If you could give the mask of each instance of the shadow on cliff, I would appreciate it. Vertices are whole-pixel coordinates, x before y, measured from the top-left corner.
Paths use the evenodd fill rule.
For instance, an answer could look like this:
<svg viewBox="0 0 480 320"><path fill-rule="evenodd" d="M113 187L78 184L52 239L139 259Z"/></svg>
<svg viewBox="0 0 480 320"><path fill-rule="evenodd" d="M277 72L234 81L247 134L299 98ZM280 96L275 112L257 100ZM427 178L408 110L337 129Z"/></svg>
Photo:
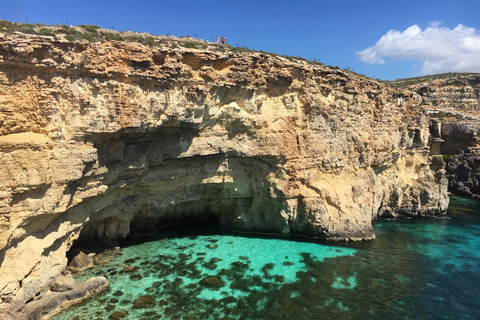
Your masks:
<svg viewBox="0 0 480 320"><path fill-rule="evenodd" d="M276 157L250 158L241 155L234 151L204 155L184 156L198 132L190 129L174 130L143 134L126 134L119 136L96 136L93 141L98 151L99 166L107 169L102 178L109 188L105 193L89 200L80 206L97 208L91 213L89 222L84 225L76 244L81 245L101 241L108 241L127 236L139 236L152 235L163 229L185 224L218 224L220 227L240 231L281 233L285 225L285 220L279 213L287 207L285 195L270 182L268 176L277 171L279 165L283 160ZM272 189L276 190L275 198L271 196Z"/></svg>

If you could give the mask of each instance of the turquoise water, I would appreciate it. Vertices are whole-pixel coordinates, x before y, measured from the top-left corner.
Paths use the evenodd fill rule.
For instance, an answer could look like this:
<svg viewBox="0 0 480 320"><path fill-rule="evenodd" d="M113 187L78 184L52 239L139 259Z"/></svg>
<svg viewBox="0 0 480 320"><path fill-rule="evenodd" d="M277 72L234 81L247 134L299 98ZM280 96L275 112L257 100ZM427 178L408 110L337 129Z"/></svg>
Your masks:
<svg viewBox="0 0 480 320"><path fill-rule="evenodd" d="M111 291L87 303L56 316L54 320L73 319L191 319L337 319L480 319L480 211L480 201L452 197L448 216L440 218L395 220L375 222L376 241L360 243L316 243L282 238L250 237L226 233L214 228L181 228L164 232L148 242L126 245L121 251L113 251L100 257L99 263L104 265L87 271L80 278L103 275L110 281Z"/></svg>

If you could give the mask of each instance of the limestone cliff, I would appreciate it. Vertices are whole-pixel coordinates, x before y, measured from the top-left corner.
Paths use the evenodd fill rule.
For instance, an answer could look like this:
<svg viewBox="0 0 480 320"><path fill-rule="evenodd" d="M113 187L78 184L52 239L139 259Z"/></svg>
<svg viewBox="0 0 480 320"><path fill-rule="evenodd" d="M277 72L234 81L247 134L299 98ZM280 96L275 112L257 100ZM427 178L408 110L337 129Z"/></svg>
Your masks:
<svg viewBox="0 0 480 320"><path fill-rule="evenodd" d="M170 224L216 220L221 227L241 231L304 235L334 240L374 239L372 220L380 216L442 214L448 205L444 170L429 157L429 134L428 119L416 93L397 89L341 71L258 52L240 53L181 48L149 47L136 43L108 41L98 42L69 42L48 37L16 34L0 35L0 226L0 295L3 302L36 301L66 269L66 253L76 239L115 239L133 233L156 230Z"/></svg>
<svg viewBox="0 0 480 320"><path fill-rule="evenodd" d="M459 110L473 110L480 111L480 74L469 74L465 75L459 74L459 75L443 78L427 80L413 85L408 86L408 88L422 96L424 104L442 108L451 108Z"/></svg>
<svg viewBox="0 0 480 320"><path fill-rule="evenodd" d="M447 177L449 181L449 192L463 196L480 197L480 116L474 115L461 110L441 109L436 108L429 111L431 118L431 150L433 154L441 155L446 164Z"/></svg>
<svg viewBox="0 0 480 320"><path fill-rule="evenodd" d="M428 113L431 118L431 132L432 154L442 154L446 164L447 177L449 181L449 191L455 194L465 196L480 197L480 74L471 74L465 75L459 74L454 76L437 79L427 80L407 87L422 96L423 102L427 107Z"/></svg>

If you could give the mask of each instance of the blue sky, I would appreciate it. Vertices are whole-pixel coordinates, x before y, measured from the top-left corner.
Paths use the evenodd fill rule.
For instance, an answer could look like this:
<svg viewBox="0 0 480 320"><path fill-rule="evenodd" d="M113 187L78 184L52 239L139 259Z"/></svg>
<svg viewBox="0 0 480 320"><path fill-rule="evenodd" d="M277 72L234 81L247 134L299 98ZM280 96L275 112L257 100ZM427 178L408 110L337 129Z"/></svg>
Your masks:
<svg viewBox="0 0 480 320"><path fill-rule="evenodd" d="M1 0L0 18L8 21L52 24L67 23L71 25L92 24L107 28L181 36L195 36L202 39L212 41L218 36L224 35L230 45L242 45L255 49L318 60L326 64L343 68L347 67L371 77L382 79L394 79L432 73L455 71L468 72L480 72L480 0L402 0L362 0L298 1L224 0L219 1L187 0L153 1L149 0L45 1L19 0L11 1Z"/></svg>

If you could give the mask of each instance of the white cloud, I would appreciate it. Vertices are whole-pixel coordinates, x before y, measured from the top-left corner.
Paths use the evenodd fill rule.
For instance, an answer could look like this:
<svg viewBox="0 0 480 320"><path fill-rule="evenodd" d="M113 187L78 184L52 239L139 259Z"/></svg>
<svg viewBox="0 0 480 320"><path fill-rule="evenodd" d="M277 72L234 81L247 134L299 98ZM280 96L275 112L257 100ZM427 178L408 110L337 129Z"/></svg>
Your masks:
<svg viewBox="0 0 480 320"><path fill-rule="evenodd" d="M417 25L413 25L402 32L395 30L391 30L381 37L375 45L357 53L357 55L361 61L371 64L384 64L389 60L417 60L422 62L421 74L433 74L447 72L480 72L480 32L473 28L469 28L461 24L453 29L445 27L441 27L439 22L433 21L429 27L422 31Z"/></svg>

